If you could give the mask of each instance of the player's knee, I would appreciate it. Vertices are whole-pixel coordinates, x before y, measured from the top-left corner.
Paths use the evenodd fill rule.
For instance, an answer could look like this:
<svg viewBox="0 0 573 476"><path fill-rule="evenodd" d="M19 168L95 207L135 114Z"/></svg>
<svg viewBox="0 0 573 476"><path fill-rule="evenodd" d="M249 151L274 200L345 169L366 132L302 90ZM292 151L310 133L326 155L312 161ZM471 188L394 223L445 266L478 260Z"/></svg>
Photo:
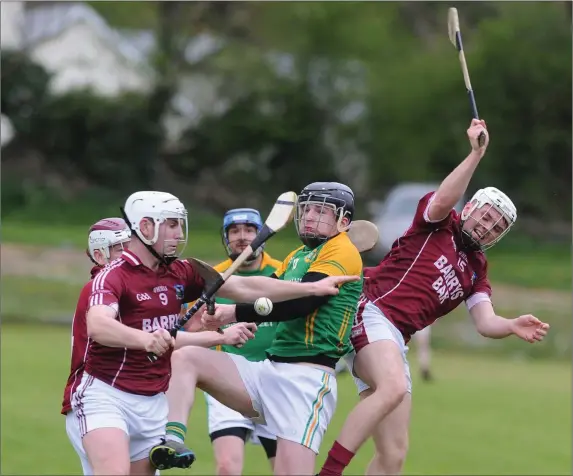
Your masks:
<svg viewBox="0 0 573 476"><path fill-rule="evenodd" d="M216 468L218 476L224 476L237 475L242 474L243 459L242 455L231 452L224 455L218 456L217 461Z"/></svg>
<svg viewBox="0 0 573 476"><path fill-rule="evenodd" d="M369 466L369 470L366 474L387 475L397 475L401 474L402 469L404 460L399 461L382 453L376 452Z"/></svg>
<svg viewBox="0 0 573 476"><path fill-rule="evenodd" d="M377 386L372 395L373 398L380 400L381 404L389 401L391 409L397 407L402 401L408 392L407 379L404 374L397 374L385 378L383 384Z"/></svg>
<svg viewBox="0 0 573 476"><path fill-rule="evenodd" d="M192 371L197 364L197 349L192 346L185 346L173 352L171 358L171 364L173 369L176 369L181 372Z"/></svg>
<svg viewBox="0 0 573 476"><path fill-rule="evenodd" d="M390 383L396 405L402 402L408 392L408 379L404 373L400 372L391 379L390 378Z"/></svg>
<svg viewBox="0 0 573 476"><path fill-rule="evenodd" d="M399 435L398 433L394 433L391 438L387 439L381 444L376 444L376 452L374 458L374 464L380 474L400 474L404 464L408 450L409 443L407 434L405 435Z"/></svg>

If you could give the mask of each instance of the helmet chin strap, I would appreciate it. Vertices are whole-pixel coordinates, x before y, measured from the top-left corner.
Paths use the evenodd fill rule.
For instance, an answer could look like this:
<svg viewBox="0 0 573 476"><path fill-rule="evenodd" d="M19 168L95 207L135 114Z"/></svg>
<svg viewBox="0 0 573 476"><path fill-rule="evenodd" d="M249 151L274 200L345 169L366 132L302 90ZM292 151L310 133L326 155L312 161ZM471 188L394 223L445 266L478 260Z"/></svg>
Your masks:
<svg viewBox="0 0 573 476"><path fill-rule="evenodd" d="M135 233L135 234L139 240L147 249L153 256L159 260L159 262L164 264L168 266L176 260L178 258L175 256L170 256L170 257L163 255L163 256L158 253L153 247L154 246L144 243L137 233Z"/></svg>
<svg viewBox="0 0 573 476"><path fill-rule="evenodd" d="M342 221L346 215L344 212L340 212L339 216L336 223L336 229L338 233L332 236L317 235L311 236L306 236L305 234L299 235L301 242L310 249L314 249L324 243L338 234L349 230L351 225L351 221L345 226L342 225Z"/></svg>
<svg viewBox="0 0 573 476"><path fill-rule="evenodd" d="M315 249L316 248L327 241L329 238L325 236L313 236L311 237L304 235L299 236L299 237L302 243L306 246L311 249Z"/></svg>

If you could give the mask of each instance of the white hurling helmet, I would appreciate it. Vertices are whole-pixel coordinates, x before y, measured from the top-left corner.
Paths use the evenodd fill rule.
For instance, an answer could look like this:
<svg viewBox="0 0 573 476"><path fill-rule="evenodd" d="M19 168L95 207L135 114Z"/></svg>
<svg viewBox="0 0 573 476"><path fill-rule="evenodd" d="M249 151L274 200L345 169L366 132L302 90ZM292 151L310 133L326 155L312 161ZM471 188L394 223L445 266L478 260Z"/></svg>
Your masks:
<svg viewBox="0 0 573 476"><path fill-rule="evenodd" d="M462 224L470 217L475 210L479 209L483 206L487 205L496 209L501 214L503 219L507 222L507 226L503 232L489 242L479 246L483 250L490 248L500 240L510 229L516 221L517 217L517 211L515 206L508 196L495 187L487 187L477 191L469 202L474 204L467 210L462 211L461 220ZM493 229L497 222L493 222L489 229Z"/></svg>
<svg viewBox="0 0 573 476"><path fill-rule="evenodd" d="M90 227L88 239L88 248L87 252L89 257L95 262L95 257L94 252L98 249L109 262L110 257L110 248L118 244L130 242L131 232L123 218L113 218L106 218L98 221Z"/></svg>
<svg viewBox="0 0 573 476"><path fill-rule="evenodd" d="M178 240L179 250L176 255L162 256L161 258L168 258L174 259L179 257L183 251L187 242L187 212L183 204L178 198L171 194L166 192L150 191L141 191L132 194L126 201L123 211L126 218L131 229L138 237L142 242L150 248L158 241L160 225L168 219L175 219L183 221L184 235L184 239ZM148 239L141 233L140 226L141 220L145 218L151 219L155 223L154 234L152 238Z"/></svg>

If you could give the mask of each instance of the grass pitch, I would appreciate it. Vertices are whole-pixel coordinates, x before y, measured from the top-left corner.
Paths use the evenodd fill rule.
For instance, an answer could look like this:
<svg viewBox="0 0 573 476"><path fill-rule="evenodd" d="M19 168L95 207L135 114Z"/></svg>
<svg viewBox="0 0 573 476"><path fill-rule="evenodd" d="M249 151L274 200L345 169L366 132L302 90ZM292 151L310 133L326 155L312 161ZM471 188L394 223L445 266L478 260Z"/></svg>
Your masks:
<svg viewBox="0 0 573 476"><path fill-rule="evenodd" d="M411 355L414 380L413 413L411 428L411 444L404 474L508 475L525 474L553 475L571 474L571 365L565 362L506 360L496 358L455 353L437 352L434 359L435 382L426 385L417 379L415 360ZM25 475L81 474L80 463L66 436L63 416L59 414L63 390L69 366L70 346L69 327L61 326L4 324L2 331L1 354L1 397L2 418L1 459L2 474ZM204 399L198 394L197 403L189 422L188 444L197 452L198 459L191 471L164 471L163 474L213 474L214 464L207 432ZM322 447L317 464L321 464L346 415L357 400L353 384L347 373L340 377L338 408ZM245 474L270 474L262 448L250 445L247 450ZM357 454L346 474L363 474L373 450L370 442Z"/></svg>

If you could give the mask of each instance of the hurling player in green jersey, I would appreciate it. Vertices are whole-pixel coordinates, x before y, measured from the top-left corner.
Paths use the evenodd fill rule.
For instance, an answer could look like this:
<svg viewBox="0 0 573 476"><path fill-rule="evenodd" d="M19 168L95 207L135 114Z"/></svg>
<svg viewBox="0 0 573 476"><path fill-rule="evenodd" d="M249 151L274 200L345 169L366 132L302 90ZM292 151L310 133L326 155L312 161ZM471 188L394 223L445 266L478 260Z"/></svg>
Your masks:
<svg viewBox="0 0 573 476"><path fill-rule="evenodd" d="M302 245L291 253L272 276L278 280L310 283L336 277L343 278L338 294L326 297L316 296L275 303L271 312L263 317L256 314L252 303L217 304L214 315L203 314L202 319L207 329L214 329L233 322L277 322L276 336L268 350L266 360L253 362L240 355L190 347L173 354L170 387L168 391L169 413L166 441L151 450L150 459L156 468L184 467L184 451L180 448L185 436L185 423L194 398L193 383L226 405L257 422L265 423L268 430L277 437L277 452L274 465L275 474L312 475L322 439L335 410L337 397L335 366L338 360L350 351L350 333L354 314L362 288L362 262L360 254L346 233L354 217L354 194L348 186L334 182L316 182L305 187L299 195L295 216L295 225Z"/></svg>

